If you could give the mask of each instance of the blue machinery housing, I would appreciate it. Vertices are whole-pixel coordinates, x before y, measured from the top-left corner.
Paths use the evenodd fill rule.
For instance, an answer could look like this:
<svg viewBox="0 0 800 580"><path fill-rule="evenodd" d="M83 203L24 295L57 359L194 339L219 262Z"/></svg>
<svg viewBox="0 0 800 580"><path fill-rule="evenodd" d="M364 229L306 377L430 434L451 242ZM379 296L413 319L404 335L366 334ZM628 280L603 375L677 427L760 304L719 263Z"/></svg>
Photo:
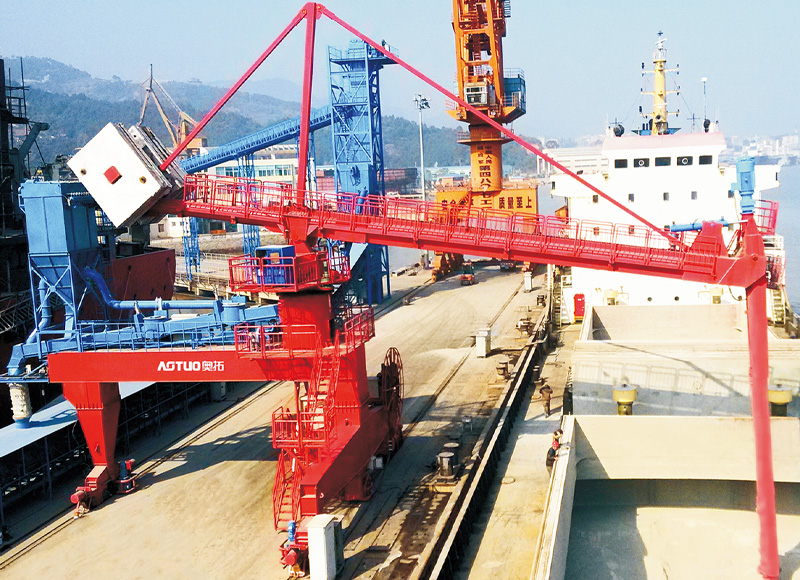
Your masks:
<svg viewBox="0 0 800 580"><path fill-rule="evenodd" d="M247 308L244 296L229 300L141 300L120 301L113 298L99 270L107 263L109 249L115 242L113 234L98 227L98 208L80 184L27 181L20 192L21 205L27 215L31 285L33 299L35 328L26 341L14 347L7 371L14 382L47 382L47 374L37 373L25 375L26 364L33 358L43 363L48 354L64 351L79 351L117 348L132 349L197 348L203 346L233 344L233 326L242 322L277 324L279 319L276 305ZM110 315L104 320L79 320L81 307L90 295L108 309L130 313L120 322L111 322ZM171 312L198 309L211 311L191 318L171 319ZM63 322L55 323L54 311L64 308ZM152 315L146 316L141 311L151 311Z"/></svg>
<svg viewBox="0 0 800 580"><path fill-rule="evenodd" d="M336 191L366 195L385 194L384 161L379 82L379 69L394 62L359 40L353 40L345 51L329 47L330 105L312 110L310 117L310 133L332 125L332 145ZM227 161L238 160L240 176L253 177L248 170L253 168L249 157L265 148L299 138L300 118L296 117L279 123L216 148L207 154L191 157L180 162L188 174L201 171ZM390 276L387 247L370 245L361 252L356 262L351 264L352 281L338 290L339 300L358 301L374 304L381 302L390 292ZM187 237L197 236L197 227L190 225L184 237L184 250L187 272L190 278L201 258L197 242L187 241ZM244 227L244 253L251 254L260 244L257 228Z"/></svg>

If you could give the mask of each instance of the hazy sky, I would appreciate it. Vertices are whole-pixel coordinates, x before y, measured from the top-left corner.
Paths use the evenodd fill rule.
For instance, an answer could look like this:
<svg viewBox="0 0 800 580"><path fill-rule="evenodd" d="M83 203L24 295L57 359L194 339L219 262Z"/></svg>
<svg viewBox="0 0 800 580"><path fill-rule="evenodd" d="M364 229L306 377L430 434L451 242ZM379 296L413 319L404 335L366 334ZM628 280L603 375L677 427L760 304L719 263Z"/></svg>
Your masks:
<svg viewBox="0 0 800 580"><path fill-rule="evenodd" d="M571 137L602 132L607 120L623 119L628 130L638 124L638 105L652 102L638 93L646 81L641 77L641 62L650 63L658 30L665 31L670 65L680 64L680 75L672 78L683 89L680 97L670 96L670 110L681 109L678 125L689 129L688 114L703 115L702 77L707 77L707 110L710 118L718 118L727 135L777 135L797 132L799 126L797 109L800 0L742 1L665 0L659 3L639 0L552 0L512 0L504 51L506 66L525 69L528 91L528 114L514 124L516 132L543 137ZM159 80L234 80L244 72L304 3L298 0L160 1L47 0L3 1L0 25L0 55L52 57L105 79L117 75L128 80L143 81L152 62ZM455 62L450 0L328 0L327 7L377 41L383 39L399 49L400 56L447 87L453 82ZM426 113L426 123L448 124L442 100L399 67L389 67L381 76L385 112L416 118L411 97L418 91L432 97L432 110ZM303 33L298 29L258 72L258 78L282 77L300 82ZM347 45L349 35L324 18L318 26L317 106L325 103L326 70L325 45Z"/></svg>

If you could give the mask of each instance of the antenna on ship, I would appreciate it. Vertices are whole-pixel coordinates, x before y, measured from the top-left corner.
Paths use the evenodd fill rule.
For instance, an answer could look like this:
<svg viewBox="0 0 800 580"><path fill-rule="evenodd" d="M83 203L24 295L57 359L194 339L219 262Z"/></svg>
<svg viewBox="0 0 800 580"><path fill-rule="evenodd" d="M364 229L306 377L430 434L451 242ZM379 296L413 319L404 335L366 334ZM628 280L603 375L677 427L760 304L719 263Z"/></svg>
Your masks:
<svg viewBox="0 0 800 580"><path fill-rule="evenodd" d="M703 112L703 124L704 132L708 132L710 127L711 123L707 116L706 99L706 89L707 77L702 77L701 81L703 85L703 103L704 107Z"/></svg>
<svg viewBox="0 0 800 580"><path fill-rule="evenodd" d="M691 117L687 118L692 122L692 128L691 130L693 134L695 131L696 125L696 121L701 119L698 117L693 113L692 113Z"/></svg>
<svg viewBox="0 0 800 580"><path fill-rule="evenodd" d="M663 37L663 31L658 31L658 38L653 56L654 70L645 70L642 62L643 74L654 73L654 84L653 91L643 92L643 94L653 94L653 114L642 114L645 118L650 117L649 126L645 126L640 133L649 132L653 135L662 135L677 132L677 128L671 129L668 125L668 115L678 115L680 111L669 112L667 108L667 97L668 93L680 94L680 86L675 90L666 90L666 72L673 72L679 75L679 67L672 69L666 69L666 49L664 45L667 39Z"/></svg>

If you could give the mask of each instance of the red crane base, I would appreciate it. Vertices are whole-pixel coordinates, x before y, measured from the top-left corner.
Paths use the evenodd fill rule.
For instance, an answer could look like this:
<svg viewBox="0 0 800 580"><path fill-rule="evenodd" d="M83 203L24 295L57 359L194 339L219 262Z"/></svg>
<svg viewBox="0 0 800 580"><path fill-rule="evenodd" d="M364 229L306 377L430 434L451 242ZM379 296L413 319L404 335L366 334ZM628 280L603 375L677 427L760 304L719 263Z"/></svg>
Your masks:
<svg viewBox="0 0 800 580"><path fill-rule="evenodd" d="M114 460L120 403L118 383L102 382L64 383L64 396L75 407L92 459L94 467L86 478L83 486L77 488L71 499L77 505L88 509L99 504L113 492L113 484L119 476L119 468Z"/></svg>

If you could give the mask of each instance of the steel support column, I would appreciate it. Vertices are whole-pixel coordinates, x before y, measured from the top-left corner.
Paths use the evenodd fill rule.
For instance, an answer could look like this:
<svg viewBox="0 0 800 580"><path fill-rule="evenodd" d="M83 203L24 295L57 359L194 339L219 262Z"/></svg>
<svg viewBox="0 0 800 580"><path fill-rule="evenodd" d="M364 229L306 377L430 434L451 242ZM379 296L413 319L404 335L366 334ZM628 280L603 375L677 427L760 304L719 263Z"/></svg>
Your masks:
<svg viewBox="0 0 800 580"><path fill-rule="evenodd" d="M767 304L767 282L766 267L759 267L763 274L746 287L746 307L750 364L751 409L755 434L756 474L756 506L760 527L760 561L758 572L766 579L777 579L780 571L777 538L775 486L774 482L770 417L768 397L769 363ZM743 243L744 263L758 264L765 261L765 251L763 239L753 214L743 213L742 218L746 220Z"/></svg>
<svg viewBox="0 0 800 580"><path fill-rule="evenodd" d="M79 421L92 458L94 467L87 477L84 486L79 488L72 497L74 503L86 503L88 507L101 503L106 495L112 491L108 487L119 476L119 468L115 460L115 449L121 398L118 383L112 382L68 382L63 385L65 398L76 408Z"/></svg>
<svg viewBox="0 0 800 580"><path fill-rule="evenodd" d="M300 129L298 153L298 172L297 195L296 203L304 206L305 198L305 192L307 188L310 115L311 107L311 92L313 80L313 65L315 38L316 22L320 15L317 9L317 3L308 3L304 9L306 22L305 52L300 121Z"/></svg>

